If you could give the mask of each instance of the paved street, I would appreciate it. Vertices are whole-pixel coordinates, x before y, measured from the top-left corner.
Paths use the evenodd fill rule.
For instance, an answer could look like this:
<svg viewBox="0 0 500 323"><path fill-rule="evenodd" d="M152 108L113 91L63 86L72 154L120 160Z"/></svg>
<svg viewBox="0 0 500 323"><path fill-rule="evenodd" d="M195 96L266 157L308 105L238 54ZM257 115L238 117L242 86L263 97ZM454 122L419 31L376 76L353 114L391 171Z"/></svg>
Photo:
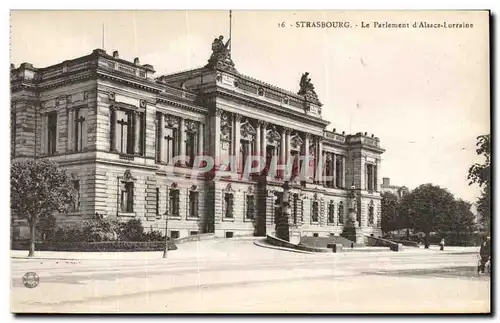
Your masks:
<svg viewBox="0 0 500 323"><path fill-rule="evenodd" d="M66 252L55 260L57 253L38 253L39 257L50 257L54 259L12 259L11 273L12 281L12 312L103 312L192 313L201 312L264 313L268 312L315 313L340 313L449 312L490 312L490 276L476 274L477 255L474 248L450 249L440 252L436 250L411 249L401 252L364 252L312 254L295 253L258 247L250 240L235 239L194 242L179 245L179 250L171 251L168 259L161 259L161 252L142 253L80 254L79 259ZM23 275L29 271L37 273L41 282L36 288L25 288L22 282ZM13 251L13 257L25 254Z"/></svg>

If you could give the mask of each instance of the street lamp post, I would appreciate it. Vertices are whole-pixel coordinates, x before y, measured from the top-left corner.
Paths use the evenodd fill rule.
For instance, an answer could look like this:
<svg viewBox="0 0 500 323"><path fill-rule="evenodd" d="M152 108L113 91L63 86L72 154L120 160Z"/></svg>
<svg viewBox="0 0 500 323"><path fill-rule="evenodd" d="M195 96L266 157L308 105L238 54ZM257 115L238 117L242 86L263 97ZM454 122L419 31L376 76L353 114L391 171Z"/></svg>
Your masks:
<svg viewBox="0 0 500 323"><path fill-rule="evenodd" d="M165 229L165 246L163 254L163 258L167 258L168 250L168 214L166 211L165 216L165 222L166 220Z"/></svg>

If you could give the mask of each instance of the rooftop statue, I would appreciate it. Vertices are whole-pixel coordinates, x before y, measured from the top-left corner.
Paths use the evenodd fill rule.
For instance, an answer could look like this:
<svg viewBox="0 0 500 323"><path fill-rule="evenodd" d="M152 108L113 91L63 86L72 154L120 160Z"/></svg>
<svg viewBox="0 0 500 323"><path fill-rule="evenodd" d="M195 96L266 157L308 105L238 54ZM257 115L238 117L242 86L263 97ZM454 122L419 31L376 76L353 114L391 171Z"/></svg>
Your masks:
<svg viewBox="0 0 500 323"><path fill-rule="evenodd" d="M234 69L234 64L231 59L230 50L230 38L225 44L222 35L217 38L215 38L212 44L212 53L210 58L208 61L207 67L216 67Z"/></svg>
<svg viewBox="0 0 500 323"><path fill-rule="evenodd" d="M313 100L318 101L318 97L315 91L314 86L311 82L311 78L309 78L309 72L305 72L302 76L299 84L300 88L298 92L299 95L302 95L306 97L306 99L310 99Z"/></svg>

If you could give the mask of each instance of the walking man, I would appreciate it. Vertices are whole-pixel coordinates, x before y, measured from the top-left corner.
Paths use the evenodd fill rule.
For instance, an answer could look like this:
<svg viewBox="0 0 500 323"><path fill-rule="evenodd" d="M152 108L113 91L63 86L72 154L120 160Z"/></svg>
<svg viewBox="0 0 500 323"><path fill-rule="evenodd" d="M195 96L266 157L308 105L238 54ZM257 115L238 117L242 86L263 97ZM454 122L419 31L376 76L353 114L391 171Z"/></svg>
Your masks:
<svg viewBox="0 0 500 323"><path fill-rule="evenodd" d="M446 239L442 238L439 244L440 246L440 251L443 251L444 250L445 240Z"/></svg>
<svg viewBox="0 0 500 323"><path fill-rule="evenodd" d="M479 270L482 273L484 273L486 264L491 257L490 251L491 247L490 238L489 235L481 245L480 250L480 252L481 262Z"/></svg>

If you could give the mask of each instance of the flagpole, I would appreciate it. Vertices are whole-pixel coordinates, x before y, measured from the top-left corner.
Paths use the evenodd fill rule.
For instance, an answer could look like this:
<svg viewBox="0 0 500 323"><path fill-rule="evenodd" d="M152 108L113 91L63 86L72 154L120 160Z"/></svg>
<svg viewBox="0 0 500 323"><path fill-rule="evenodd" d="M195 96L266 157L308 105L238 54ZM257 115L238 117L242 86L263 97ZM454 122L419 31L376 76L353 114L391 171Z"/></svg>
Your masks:
<svg viewBox="0 0 500 323"><path fill-rule="evenodd" d="M231 53L231 44L232 40L231 36L232 30L232 10L229 10L229 16L230 20L229 29L229 42L230 40L229 47L229 53Z"/></svg>
<svg viewBox="0 0 500 323"><path fill-rule="evenodd" d="M104 49L104 36L105 38L104 33L104 23L102 23L102 49Z"/></svg>

